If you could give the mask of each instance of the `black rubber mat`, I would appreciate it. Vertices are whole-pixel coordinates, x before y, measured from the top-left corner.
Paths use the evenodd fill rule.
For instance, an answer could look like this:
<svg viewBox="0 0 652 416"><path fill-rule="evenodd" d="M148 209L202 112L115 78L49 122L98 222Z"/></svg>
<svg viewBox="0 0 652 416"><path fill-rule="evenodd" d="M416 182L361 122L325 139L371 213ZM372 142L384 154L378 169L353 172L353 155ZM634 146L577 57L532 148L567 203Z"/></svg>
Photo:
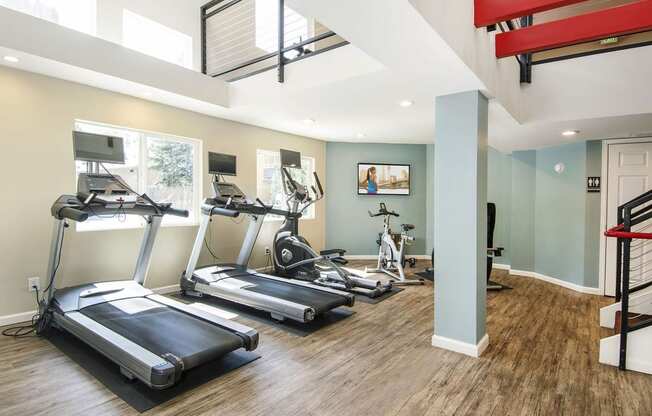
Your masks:
<svg viewBox="0 0 652 416"><path fill-rule="evenodd" d="M278 328L287 332L301 337L305 337L319 330L328 326L339 322L353 315L355 312L347 307L342 307L331 310L320 315L313 321L309 323L304 323L298 322L288 319L279 322L271 318L270 313L252 308L239 304L214 297L206 296L199 298L175 294L170 296L178 300L188 303L198 302L224 310L233 313L250 320Z"/></svg>
<svg viewBox="0 0 652 416"><path fill-rule="evenodd" d="M181 380L173 387L163 390L152 390L140 381L128 381L121 373L117 365L72 335L52 329L47 338L52 344L100 382L117 396L139 412L144 412L153 408L186 392L256 360L260 355L242 350L235 351L224 356L220 359L210 362L184 373Z"/></svg>
<svg viewBox="0 0 652 416"><path fill-rule="evenodd" d="M432 271L428 272L429 271L425 271L423 272L416 272L415 274L420 277L430 281L433 282L434 280L434 274Z"/></svg>
<svg viewBox="0 0 652 416"><path fill-rule="evenodd" d="M378 297L372 298L360 295L356 295L356 302L360 302L370 304L377 304L392 297L406 289L392 286L392 289Z"/></svg>

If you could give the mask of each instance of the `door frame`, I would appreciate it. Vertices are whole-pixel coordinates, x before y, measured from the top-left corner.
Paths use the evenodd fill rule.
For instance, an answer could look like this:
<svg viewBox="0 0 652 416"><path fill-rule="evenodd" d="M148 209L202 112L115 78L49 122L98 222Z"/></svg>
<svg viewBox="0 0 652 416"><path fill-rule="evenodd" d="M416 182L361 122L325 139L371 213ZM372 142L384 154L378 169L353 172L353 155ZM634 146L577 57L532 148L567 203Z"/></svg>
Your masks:
<svg viewBox="0 0 652 416"><path fill-rule="evenodd" d="M609 162L608 158L610 145L630 144L641 143L652 143L652 137L639 137L637 138L607 139L602 141L601 180L601 197L600 220L600 244L599 267L599 290L604 297L606 290L606 257L607 241L604 232L608 228L607 219L608 189L609 179Z"/></svg>

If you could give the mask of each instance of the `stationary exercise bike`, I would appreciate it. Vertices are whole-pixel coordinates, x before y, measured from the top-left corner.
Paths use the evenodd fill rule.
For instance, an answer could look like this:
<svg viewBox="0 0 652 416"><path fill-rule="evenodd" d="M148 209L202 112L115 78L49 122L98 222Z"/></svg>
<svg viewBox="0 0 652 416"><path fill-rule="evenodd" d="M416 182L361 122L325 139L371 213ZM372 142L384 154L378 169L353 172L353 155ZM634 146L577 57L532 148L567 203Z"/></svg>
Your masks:
<svg viewBox="0 0 652 416"><path fill-rule="evenodd" d="M392 284L358 276L341 267L341 260L346 250L338 249L326 250L319 252L315 251L304 237L300 236L298 230L299 221L306 209L324 197L324 192L317 173L313 173L317 188L311 187L312 195L306 186L295 181L287 169L283 166L282 171L284 192L286 192L288 209L284 223L274 237L273 250L273 259L275 274L283 277L308 281L330 288L347 291L372 298L378 297L392 289Z"/></svg>
<svg viewBox="0 0 652 416"><path fill-rule="evenodd" d="M399 214L393 211L388 211L385 204L381 202L379 210L376 214L369 211L370 218L384 216L384 228L379 240L379 250L377 266L375 269L366 268L365 272L370 273L384 273L391 277L393 285L421 285L425 283L423 279L406 279L404 268L409 264L412 268L416 263L416 259L405 257L405 248L410 242L414 241L414 237L410 235L410 231L414 230L415 226L411 224L401 224L401 232L398 238L398 245L394 238L390 225L391 217L399 217Z"/></svg>

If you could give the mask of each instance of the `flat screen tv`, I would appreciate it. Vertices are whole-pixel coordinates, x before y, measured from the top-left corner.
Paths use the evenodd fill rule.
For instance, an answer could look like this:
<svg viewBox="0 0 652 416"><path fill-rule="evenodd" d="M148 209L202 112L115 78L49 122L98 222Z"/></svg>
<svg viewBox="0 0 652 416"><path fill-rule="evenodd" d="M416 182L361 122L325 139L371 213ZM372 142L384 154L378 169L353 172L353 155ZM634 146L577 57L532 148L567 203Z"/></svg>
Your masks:
<svg viewBox="0 0 652 416"><path fill-rule="evenodd" d="M411 166L406 164L365 163L358 163L358 195L400 195L405 196L410 195L410 170Z"/></svg>

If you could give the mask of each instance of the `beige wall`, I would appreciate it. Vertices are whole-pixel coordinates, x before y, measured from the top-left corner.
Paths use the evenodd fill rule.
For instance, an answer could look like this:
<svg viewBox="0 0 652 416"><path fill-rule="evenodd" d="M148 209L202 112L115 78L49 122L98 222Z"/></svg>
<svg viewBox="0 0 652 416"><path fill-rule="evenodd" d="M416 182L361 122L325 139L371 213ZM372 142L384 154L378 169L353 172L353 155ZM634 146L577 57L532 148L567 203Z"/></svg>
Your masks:
<svg viewBox="0 0 652 416"><path fill-rule="evenodd" d="M237 154L239 177L235 180L245 192L252 196L256 194L256 149L290 148L316 158L318 175L325 178L325 142L227 121L65 81L0 67L0 173L3 179L0 194L0 317L35 310L33 294L27 290L27 277L39 276L44 287L51 232L53 220L49 212L51 204L60 194L74 192L76 183L71 143L71 133L74 120L80 119L200 139L203 143L204 166L207 166L207 151ZM137 255L142 229L77 233L71 226L66 232L62 264L58 276L58 288L88 281L130 278ZM146 286L154 288L177 284L190 252L197 227L164 227L159 234ZM229 219L217 217L212 221L213 243L217 254L225 261L233 260L242 241L247 223L235 224ZM315 220L304 220L301 225L302 234L318 249L324 247L324 206L321 202L317 207ZM280 222L265 223L250 265L257 267L265 265L264 246L271 246L272 237ZM203 179L204 195L210 195L210 176L205 172ZM201 262L209 260L204 252Z"/></svg>

